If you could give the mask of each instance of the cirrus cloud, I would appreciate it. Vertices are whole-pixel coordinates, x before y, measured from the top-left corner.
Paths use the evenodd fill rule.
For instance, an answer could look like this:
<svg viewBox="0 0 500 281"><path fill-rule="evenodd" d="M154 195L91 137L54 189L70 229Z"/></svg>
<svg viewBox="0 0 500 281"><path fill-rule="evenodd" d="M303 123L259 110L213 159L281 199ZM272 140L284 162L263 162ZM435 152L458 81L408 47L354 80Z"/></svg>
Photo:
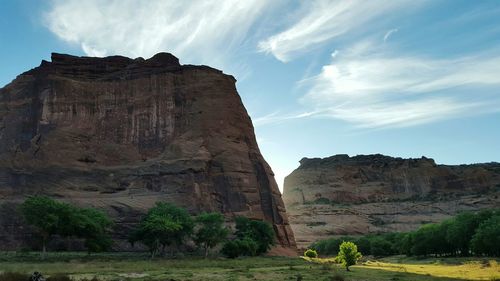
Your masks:
<svg viewBox="0 0 500 281"><path fill-rule="evenodd" d="M369 41L362 42L345 52L335 52L331 63L323 66L319 74L307 80L310 85L309 91L302 97L301 102L310 107L321 116L344 120L362 127L403 127L426 123L449 118L500 111L500 98L498 90L500 79L498 72L500 61L500 54L480 54L448 59L441 59L412 56L394 56L391 51Z"/></svg>
<svg viewBox="0 0 500 281"><path fill-rule="evenodd" d="M73 0L55 0L45 15L45 21L48 28L57 36L64 41L80 45L83 51L90 56L104 56L112 54L119 54L134 57L142 56L149 57L160 51L170 52L190 63L209 64L219 67L223 65L231 54L244 43L251 28L265 11L275 5L265 0L250 0L246 1L226 0L213 1L199 0L192 1L158 0L141 1L127 0L89 0L85 1Z"/></svg>

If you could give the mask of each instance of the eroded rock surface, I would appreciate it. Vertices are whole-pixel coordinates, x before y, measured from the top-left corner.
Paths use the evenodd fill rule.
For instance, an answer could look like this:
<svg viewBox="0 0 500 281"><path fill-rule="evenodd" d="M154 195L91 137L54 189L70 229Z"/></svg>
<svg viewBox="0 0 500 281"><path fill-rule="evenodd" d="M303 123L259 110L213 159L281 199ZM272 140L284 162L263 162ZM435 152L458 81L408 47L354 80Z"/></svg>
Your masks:
<svg viewBox="0 0 500 281"><path fill-rule="evenodd" d="M485 208L498 208L500 204L500 163L490 163L452 166L446 165L438 165L431 159L423 157L419 159L405 159L379 155L363 155L351 157L347 155L336 155L328 158L301 159L299 168L285 178L283 197L298 246L306 247L314 241L340 235L354 235L383 232L397 232L413 230L425 223L438 222L465 210L477 210Z"/></svg>
<svg viewBox="0 0 500 281"><path fill-rule="evenodd" d="M29 233L12 214L15 206L30 194L43 194L84 206L103 208L118 221L115 231L116 249L127 249L126 239L130 229L137 223L141 215L157 201L168 201L187 208L193 213L204 211L222 211L229 220L237 214L270 221L273 225L280 245L293 248L295 244L282 199L270 167L263 158L257 145L252 124L237 92L234 78L208 66L180 65L178 59L171 54L161 53L149 59L133 59L117 56L102 58L77 57L53 53L51 62L43 61L40 66L22 74L0 91L0 217L0 249L22 248Z"/></svg>

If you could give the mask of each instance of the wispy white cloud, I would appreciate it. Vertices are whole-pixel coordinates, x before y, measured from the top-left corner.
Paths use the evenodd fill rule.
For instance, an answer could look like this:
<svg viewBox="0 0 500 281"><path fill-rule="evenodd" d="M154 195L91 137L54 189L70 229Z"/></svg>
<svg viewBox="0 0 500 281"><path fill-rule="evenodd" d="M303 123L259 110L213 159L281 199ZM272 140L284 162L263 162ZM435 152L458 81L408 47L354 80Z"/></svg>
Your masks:
<svg viewBox="0 0 500 281"><path fill-rule="evenodd" d="M271 53L278 59L284 62L289 61L291 58L300 53L316 47L320 44L342 35L359 27L365 27L367 23L381 16L403 7L408 9L412 5L411 1L387 1L375 0L369 1L355 0L347 1L318 0L303 2L302 13L298 13L298 21L285 30L261 41L258 46L260 51Z"/></svg>
<svg viewBox="0 0 500 281"><path fill-rule="evenodd" d="M341 119L353 123L362 128L405 127L417 125L454 117L474 115L477 111L490 106L490 104L482 102L471 102L473 103L462 102L446 97L440 97L438 98L433 98L394 102L385 100L370 104L367 103L353 104L331 108L322 116L327 117Z"/></svg>
<svg viewBox="0 0 500 281"><path fill-rule="evenodd" d="M392 29L386 32L386 34L384 36L384 42L386 42L390 37L390 36L399 31L396 27L395 29Z"/></svg>
<svg viewBox="0 0 500 281"><path fill-rule="evenodd" d="M259 117L253 119L253 124L256 126L263 126L261 125L280 123L286 121L297 119L301 119L316 115L317 115L321 112L318 111L315 111L311 112L306 112L287 114L283 114L279 112L275 112Z"/></svg>
<svg viewBox="0 0 500 281"><path fill-rule="evenodd" d="M477 55L452 59L439 59L410 56L396 56L391 52L368 42L363 42L341 55L336 55L330 64L323 66L320 74L308 80L311 86L309 91L302 99L303 104L311 107L322 116L345 120L362 127L398 127L415 125L453 117L496 111L500 111L500 97L498 91L500 80L498 73L500 62L500 54Z"/></svg>
<svg viewBox="0 0 500 281"><path fill-rule="evenodd" d="M204 1L151 0L138 2L131 0L55 0L45 16L46 24L51 31L64 41L80 45L83 51L89 56L103 56L113 54L119 54L134 57L142 56L147 57L161 51L165 51L173 53L187 63L206 63L220 68L233 52L243 44L251 27L267 8L272 5L269 1L261 0L236 1L232 0Z"/></svg>

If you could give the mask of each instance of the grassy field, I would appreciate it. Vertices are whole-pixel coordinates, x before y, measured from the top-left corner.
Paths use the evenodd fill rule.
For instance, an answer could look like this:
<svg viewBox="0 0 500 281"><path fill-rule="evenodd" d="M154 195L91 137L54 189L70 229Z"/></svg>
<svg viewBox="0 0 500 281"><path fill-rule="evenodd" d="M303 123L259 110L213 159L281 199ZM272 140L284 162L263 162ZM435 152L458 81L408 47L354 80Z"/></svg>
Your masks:
<svg viewBox="0 0 500 281"><path fill-rule="evenodd" d="M161 259L150 260L145 256L134 254L103 254L88 256L81 253L51 253L46 261L41 261L38 255L27 253L22 254L8 253L0 253L0 272L13 272L30 273L37 270L47 276L59 274L67 274L74 280L91 279L96 276L99 280L232 280L351 280L389 280L393 281L416 280L489 280L500 280L500 267L495 260L476 261L459 259L447 260L428 259L424 260L414 260L398 258L393 258L376 261L367 261L363 264L351 267L352 272L347 272L338 265L332 264L326 259L319 259L310 261L299 258L269 257L243 258L233 260L218 258L204 260L200 258ZM337 278L340 274L344 279Z"/></svg>

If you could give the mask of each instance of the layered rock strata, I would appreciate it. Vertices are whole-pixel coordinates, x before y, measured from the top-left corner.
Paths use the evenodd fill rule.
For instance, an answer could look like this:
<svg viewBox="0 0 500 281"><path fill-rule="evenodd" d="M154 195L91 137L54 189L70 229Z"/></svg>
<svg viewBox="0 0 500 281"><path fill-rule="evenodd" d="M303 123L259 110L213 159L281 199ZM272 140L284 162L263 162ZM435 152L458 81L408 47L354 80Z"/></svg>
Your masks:
<svg viewBox="0 0 500 281"><path fill-rule="evenodd" d="M298 245L304 247L317 240L343 235L357 235L384 232L400 232L413 230L425 223L439 222L456 214L461 211L500 207L500 163L490 163L467 165L438 165L431 159L423 157L419 159L405 159L379 155L362 155L351 157L347 155L336 155L328 158L301 159L299 168L285 178L284 191L283 196L289 217Z"/></svg>
<svg viewBox="0 0 500 281"><path fill-rule="evenodd" d="M218 70L205 66L181 65L176 57L167 53L160 53L147 60L140 58L134 59L118 56L102 58L78 57L53 53L51 62L43 61L40 66L22 74L0 91L0 249L18 249L29 244L32 235L15 216L15 206L31 194L42 194L82 206L92 206L106 210L117 222L114 232L115 250L127 249L126 237L143 213L158 201L167 201L189 209L193 214L203 211L215 211L224 213L230 222L234 216L242 215L270 222L274 227L279 245L293 248L295 243L282 199L271 169L262 156L257 145L252 123L237 92L234 78Z"/></svg>

